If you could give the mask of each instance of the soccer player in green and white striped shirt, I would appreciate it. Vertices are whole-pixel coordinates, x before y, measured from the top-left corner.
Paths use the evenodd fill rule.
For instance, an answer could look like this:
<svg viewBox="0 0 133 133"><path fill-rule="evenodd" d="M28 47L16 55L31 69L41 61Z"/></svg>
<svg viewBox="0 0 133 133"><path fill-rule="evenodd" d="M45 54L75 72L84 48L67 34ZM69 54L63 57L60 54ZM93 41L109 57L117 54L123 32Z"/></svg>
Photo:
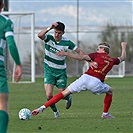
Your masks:
<svg viewBox="0 0 133 133"><path fill-rule="evenodd" d="M8 125L9 116L8 115L8 95L9 91L8 87L7 78L5 67L4 58L4 50L7 44L10 51L11 55L13 58L16 64L16 67L14 77L16 81L19 81L21 77L21 65L19 56L18 52L14 39L13 28L13 24L11 20L7 17L1 14L2 9L4 6L3 0L0 0L0 133L6 133Z"/></svg>
<svg viewBox="0 0 133 133"><path fill-rule="evenodd" d="M63 91L66 87L67 82L66 65L65 60L66 56L61 57L61 56L56 55L56 53L62 50L66 51L69 49L75 51L80 55L83 55L84 53L83 51L78 48L77 47L72 41L62 36L65 32L65 25L61 22L58 22L54 23L49 27L47 29L43 29L38 35L39 38L45 41L45 48L44 67L44 87L46 92L47 100L51 99L53 96L53 89L55 85L57 87L59 92ZM55 118L59 118L60 116L59 112L55 104L51 106L51 107L54 113ZM71 101L72 97L70 94L69 96L65 97L66 103L66 109L69 109L71 105ZM46 34L46 33L51 30L54 29L54 35L48 34Z"/></svg>

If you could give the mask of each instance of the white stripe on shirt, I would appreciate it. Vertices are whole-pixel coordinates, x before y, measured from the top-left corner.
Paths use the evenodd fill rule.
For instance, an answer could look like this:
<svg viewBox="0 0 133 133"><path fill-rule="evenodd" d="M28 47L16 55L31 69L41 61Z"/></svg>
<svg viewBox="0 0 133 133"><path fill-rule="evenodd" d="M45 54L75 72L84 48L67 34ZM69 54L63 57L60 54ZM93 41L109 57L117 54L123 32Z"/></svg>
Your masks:
<svg viewBox="0 0 133 133"><path fill-rule="evenodd" d="M49 66L53 68L60 69L66 69L66 64L62 65L58 65L46 60L45 58L44 61L48 66Z"/></svg>
<svg viewBox="0 0 133 133"><path fill-rule="evenodd" d="M14 33L11 31L9 31L5 33L5 37L10 36L14 36Z"/></svg>

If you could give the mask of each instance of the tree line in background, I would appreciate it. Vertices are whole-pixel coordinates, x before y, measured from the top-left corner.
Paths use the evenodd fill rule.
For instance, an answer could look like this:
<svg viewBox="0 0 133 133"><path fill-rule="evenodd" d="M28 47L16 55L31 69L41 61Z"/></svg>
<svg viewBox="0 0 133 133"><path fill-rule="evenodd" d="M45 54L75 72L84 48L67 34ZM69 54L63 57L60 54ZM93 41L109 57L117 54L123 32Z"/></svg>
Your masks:
<svg viewBox="0 0 133 133"><path fill-rule="evenodd" d="M111 45L111 51L110 55L112 56L116 56L116 57L120 55L121 53L121 47L120 45L122 41L124 41L128 43L127 48L127 56L126 61L130 61L129 62L132 60L133 48L132 40L133 40L131 29L129 31L127 26L127 31L125 28L125 31L119 31L119 28L115 26L110 25L108 24L104 32L103 30L102 32L99 36L99 39L100 37L101 41L105 41L110 43Z"/></svg>

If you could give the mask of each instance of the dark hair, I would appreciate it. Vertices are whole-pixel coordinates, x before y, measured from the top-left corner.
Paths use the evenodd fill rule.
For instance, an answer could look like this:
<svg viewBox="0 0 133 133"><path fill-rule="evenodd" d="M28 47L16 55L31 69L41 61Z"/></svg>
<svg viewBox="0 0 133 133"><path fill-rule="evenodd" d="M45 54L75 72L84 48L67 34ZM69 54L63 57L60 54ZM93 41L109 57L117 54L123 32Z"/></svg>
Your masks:
<svg viewBox="0 0 133 133"><path fill-rule="evenodd" d="M100 47L104 48L104 51L109 54L110 50L110 44L106 42L102 42L104 43L101 43L97 46Z"/></svg>
<svg viewBox="0 0 133 133"><path fill-rule="evenodd" d="M3 0L0 0L0 6L3 2Z"/></svg>
<svg viewBox="0 0 133 133"><path fill-rule="evenodd" d="M55 27L56 30L63 31L63 33L65 29L65 25L61 22L55 22L59 24Z"/></svg>

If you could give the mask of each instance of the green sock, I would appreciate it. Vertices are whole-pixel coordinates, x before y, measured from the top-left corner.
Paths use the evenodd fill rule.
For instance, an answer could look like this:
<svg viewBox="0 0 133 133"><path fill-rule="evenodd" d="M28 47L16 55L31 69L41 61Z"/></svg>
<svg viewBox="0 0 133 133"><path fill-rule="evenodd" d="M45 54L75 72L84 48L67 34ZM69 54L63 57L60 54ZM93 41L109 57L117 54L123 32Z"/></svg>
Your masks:
<svg viewBox="0 0 133 133"><path fill-rule="evenodd" d="M70 95L67 96L63 99L68 100L69 100Z"/></svg>
<svg viewBox="0 0 133 133"><path fill-rule="evenodd" d="M50 106L53 111L56 112L57 112L57 108L56 108L55 104L54 104ZM51 100L47 98L47 102L49 100Z"/></svg>
<svg viewBox="0 0 133 133"><path fill-rule="evenodd" d="M2 110L0 110L0 133L6 133L7 132L8 122L9 118L8 114L4 111Z"/></svg>

